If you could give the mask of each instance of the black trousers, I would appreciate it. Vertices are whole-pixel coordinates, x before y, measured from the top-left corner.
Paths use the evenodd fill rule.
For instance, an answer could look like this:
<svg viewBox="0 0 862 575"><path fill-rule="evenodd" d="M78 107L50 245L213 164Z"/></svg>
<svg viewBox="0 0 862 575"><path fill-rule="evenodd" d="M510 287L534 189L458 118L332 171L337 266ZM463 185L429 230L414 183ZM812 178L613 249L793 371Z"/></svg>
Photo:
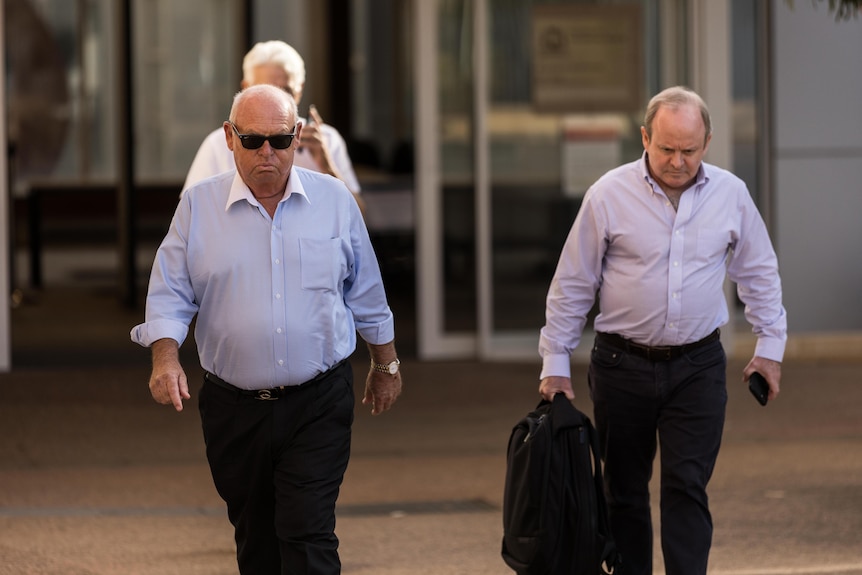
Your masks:
<svg viewBox="0 0 862 575"><path fill-rule="evenodd" d="M227 504L228 516L235 529L239 570L242 575L337 575L341 570L335 526L335 505L349 458L352 422L354 415L353 373L349 362L343 362L318 381L289 389L285 397L274 400L261 400L217 385L206 380L198 398L208 461L217 491Z"/></svg>
<svg viewBox="0 0 862 575"><path fill-rule="evenodd" d="M591 354L589 381L596 425L602 443L604 471L612 531L623 559L622 575L651 575L653 560L653 539L649 486L658 443L660 447L661 480L660 484L661 544L667 575L706 575L713 528L706 489L717 459L723 430L727 398L726 381L726 356L719 340L667 361L654 361L631 354L597 340Z"/></svg>

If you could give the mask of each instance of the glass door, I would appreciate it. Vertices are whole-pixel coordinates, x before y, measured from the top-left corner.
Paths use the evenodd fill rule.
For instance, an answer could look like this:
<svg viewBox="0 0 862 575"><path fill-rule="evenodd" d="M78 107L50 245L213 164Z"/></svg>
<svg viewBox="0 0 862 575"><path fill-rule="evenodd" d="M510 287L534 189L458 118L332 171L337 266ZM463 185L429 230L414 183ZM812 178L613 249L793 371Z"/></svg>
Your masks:
<svg viewBox="0 0 862 575"><path fill-rule="evenodd" d="M544 322L545 298L561 249L587 188L608 169L636 159L643 153L639 130L647 97L668 85L685 84L690 74L709 72L708 59L686 56L691 53L714 54L715 50L688 50L694 31L718 10L703 0L535 0L440 0L414 3L416 94L418 351L422 358L538 359L538 333Z"/></svg>
<svg viewBox="0 0 862 575"><path fill-rule="evenodd" d="M480 0L476 2L476 91L476 141L477 228L479 236L479 356L488 359L538 359L538 333L544 322L545 297L564 242L588 187L608 169L637 158L643 153L639 131L645 97L657 75L654 56L658 53L658 38L649 22L655 11L655 2L618 2Z"/></svg>
<svg viewBox="0 0 862 575"><path fill-rule="evenodd" d="M474 2L467 0L417 1L413 5L415 40L414 56L416 91L416 160L417 334L418 352L421 359L472 357L476 356L476 280L475 175L474 164L475 142L473 31Z"/></svg>

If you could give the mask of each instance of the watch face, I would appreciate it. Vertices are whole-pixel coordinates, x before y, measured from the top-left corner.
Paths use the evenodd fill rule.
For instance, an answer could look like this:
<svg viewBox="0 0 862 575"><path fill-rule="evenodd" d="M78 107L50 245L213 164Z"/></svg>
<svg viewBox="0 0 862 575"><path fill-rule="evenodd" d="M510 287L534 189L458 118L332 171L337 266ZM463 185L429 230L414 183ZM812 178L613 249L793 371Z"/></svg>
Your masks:
<svg viewBox="0 0 862 575"><path fill-rule="evenodd" d="M394 361L388 364L388 370L390 374L394 375L397 373L398 369L398 364Z"/></svg>

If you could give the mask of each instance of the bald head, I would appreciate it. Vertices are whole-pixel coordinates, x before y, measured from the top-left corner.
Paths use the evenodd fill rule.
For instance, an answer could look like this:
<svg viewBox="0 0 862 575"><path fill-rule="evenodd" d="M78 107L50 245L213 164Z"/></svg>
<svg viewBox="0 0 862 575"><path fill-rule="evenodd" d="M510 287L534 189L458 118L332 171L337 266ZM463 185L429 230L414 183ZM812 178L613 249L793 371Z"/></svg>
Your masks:
<svg viewBox="0 0 862 575"><path fill-rule="evenodd" d="M230 121L236 123L244 114L249 113L258 119L267 115L272 117L287 118L291 125L295 124L298 115L296 103L292 96L280 88L266 84L262 84L249 87L237 93L234 97L230 113Z"/></svg>

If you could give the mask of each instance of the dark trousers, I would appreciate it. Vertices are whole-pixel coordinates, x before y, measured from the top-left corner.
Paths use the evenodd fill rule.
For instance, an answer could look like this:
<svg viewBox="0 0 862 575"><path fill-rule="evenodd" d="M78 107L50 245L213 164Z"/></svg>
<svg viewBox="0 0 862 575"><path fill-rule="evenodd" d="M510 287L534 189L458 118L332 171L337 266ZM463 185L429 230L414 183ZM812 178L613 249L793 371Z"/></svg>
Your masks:
<svg viewBox="0 0 862 575"><path fill-rule="evenodd" d="M242 575L337 575L341 570L335 526L335 505L348 462L354 409L353 376L349 362L344 362L321 379L289 390L286 396L275 400L260 400L214 384L206 379L198 399L208 460L217 491L227 504L228 516L235 529L239 570Z"/></svg>
<svg viewBox="0 0 862 575"><path fill-rule="evenodd" d="M597 340L591 354L589 381L596 425L602 444L605 479L612 532L623 559L622 575L651 575L653 560L653 538L649 486L659 439L661 477L660 488L661 542L667 575L706 575L713 529L706 488L713 471L721 442L727 398L726 383L726 356L719 340L667 361L653 361L629 353Z"/></svg>

